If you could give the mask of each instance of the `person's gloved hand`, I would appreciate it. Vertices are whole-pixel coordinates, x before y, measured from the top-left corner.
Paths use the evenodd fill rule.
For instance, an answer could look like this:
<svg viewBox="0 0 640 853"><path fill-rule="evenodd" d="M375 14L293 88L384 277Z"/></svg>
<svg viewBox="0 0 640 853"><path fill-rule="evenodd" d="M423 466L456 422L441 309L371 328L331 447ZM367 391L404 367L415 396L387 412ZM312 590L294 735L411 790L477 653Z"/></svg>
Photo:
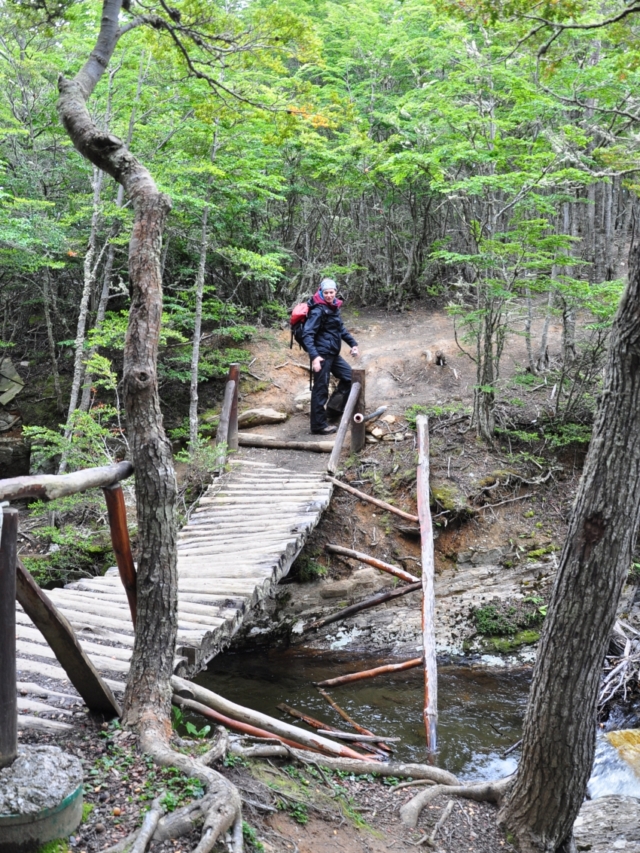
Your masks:
<svg viewBox="0 0 640 853"><path fill-rule="evenodd" d="M356 346L355 346L351 348L350 352L351 356L356 357L358 357L359 353L358 347Z"/></svg>

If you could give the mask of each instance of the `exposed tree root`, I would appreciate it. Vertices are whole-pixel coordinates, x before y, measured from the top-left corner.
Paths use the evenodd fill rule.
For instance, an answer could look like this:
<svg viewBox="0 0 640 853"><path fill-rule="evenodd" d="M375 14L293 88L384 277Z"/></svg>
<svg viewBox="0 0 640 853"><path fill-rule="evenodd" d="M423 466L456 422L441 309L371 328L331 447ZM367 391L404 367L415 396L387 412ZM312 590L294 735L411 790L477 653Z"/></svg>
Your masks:
<svg viewBox="0 0 640 853"><path fill-rule="evenodd" d="M231 849L234 853L243 853L241 799L237 788L220 774L207 766L200 760L175 751L169 744L164 728L153 720L145 720L140 726L140 749L152 757L159 766L175 767L188 777L199 779L206 787L207 793L197 809L190 806L174 814L171 821L167 820L157 829L165 837L172 837L194 828L202 815L204 818L201 838L193 853L210 853L219 838L229 830L233 829ZM220 744L204 757L209 761L212 752L218 752ZM202 809L206 802L206 812Z"/></svg>
<svg viewBox="0 0 640 853"><path fill-rule="evenodd" d="M438 788L454 790L453 786L459 786L458 778L447 771L429 765L395 762L382 762L374 764L370 761L336 757L317 754L313 756L308 752L281 745L261 744L257 746L245 748L237 741L231 740L229 751L233 754L248 758L291 757L305 764L311 764L333 769L348 771L357 774L375 774L383 776L408 777L433 780Z"/></svg>
<svg viewBox="0 0 640 853"><path fill-rule="evenodd" d="M412 828L416 827L421 812L426 805L441 793L446 792L448 796L456 796L477 801L493 802L500 805L503 797L513 780L512 776L500 780L468 786L438 784L418 794L400 809L401 822Z"/></svg>

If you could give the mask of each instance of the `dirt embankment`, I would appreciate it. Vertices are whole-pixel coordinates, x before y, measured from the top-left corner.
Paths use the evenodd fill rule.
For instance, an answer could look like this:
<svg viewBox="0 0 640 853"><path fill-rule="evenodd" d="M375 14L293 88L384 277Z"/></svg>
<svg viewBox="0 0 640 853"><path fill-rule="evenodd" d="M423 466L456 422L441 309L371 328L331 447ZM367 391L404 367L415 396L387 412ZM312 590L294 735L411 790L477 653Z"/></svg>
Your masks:
<svg viewBox="0 0 640 853"><path fill-rule="evenodd" d="M520 652L527 660L537 639L582 462L582 452L574 446L555 456L536 457L507 432L498 437L494 448L478 441L470 427L476 364L457 347L451 318L444 312L417 309L399 316L373 310L344 316L361 347L359 366L366 368L366 411L385 405L394 422L381 424L383 435L355 459L343 454L341 477L360 489L415 513L415 441L406 421L412 407L420 406L430 415L430 455L437 580L436 634L440 654ZM419 538L399 519L336 489L332 503L274 605L246 627L252 641L272 642L277 635L312 648L339 648L410 657L421 648L419 597L410 595L315 633L304 633L304 627L321 616L394 584L392 578L358 563L326 554L324 546L327 542L366 552L420 575ZM288 333L267 332L255 342L251 382L260 384L242 400L241 408L268 406L289 413L286 423L255 428L252 432L296 440L312 440L308 433L309 384L306 353L288 348ZM499 404L502 421L517 430L534 430L539 417L551 409L553 386L522 384L526 362L525 341L513 331L502 359ZM253 450L248 452L296 469L321 468L327 463L323 454ZM549 330L551 358L560 353L560 326ZM622 608L631 611L635 587L626 588Z"/></svg>

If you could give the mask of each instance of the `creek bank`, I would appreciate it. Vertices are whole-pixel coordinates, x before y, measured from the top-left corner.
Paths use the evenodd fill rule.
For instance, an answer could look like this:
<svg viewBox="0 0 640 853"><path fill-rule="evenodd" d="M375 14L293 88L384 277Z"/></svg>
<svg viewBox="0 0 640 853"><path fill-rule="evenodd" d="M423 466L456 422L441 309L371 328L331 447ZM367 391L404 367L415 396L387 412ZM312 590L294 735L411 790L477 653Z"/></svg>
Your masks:
<svg viewBox="0 0 640 853"><path fill-rule="evenodd" d="M345 578L324 578L310 583L288 582L281 585L276 596L246 622L234 647L248 643L272 644L284 641L296 646L316 651L340 649L355 653L365 650L373 654L385 652L394 657L412 657L422 649L421 620L421 595L420 590L314 631L305 632L305 626L365 598L396 586L394 580L373 568L358 568ZM438 655L467 655L475 653L511 653L520 647L533 645L539 637L537 630L514 632L511 637L489 638L479 635L474 615L476 610L492 602L516 604L531 599L542 601L552 579L554 563L527 560L507 568L499 562L505 554L501 549L493 548L485 551L463 552L455 565L436 575L436 638Z"/></svg>

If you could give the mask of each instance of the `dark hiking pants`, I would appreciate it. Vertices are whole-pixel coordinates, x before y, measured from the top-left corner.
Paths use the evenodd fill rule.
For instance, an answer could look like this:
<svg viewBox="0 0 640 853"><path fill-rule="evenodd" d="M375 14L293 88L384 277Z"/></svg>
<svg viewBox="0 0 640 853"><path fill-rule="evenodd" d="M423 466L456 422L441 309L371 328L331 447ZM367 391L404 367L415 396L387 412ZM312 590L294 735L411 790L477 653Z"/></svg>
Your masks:
<svg viewBox="0 0 640 853"><path fill-rule="evenodd" d="M351 388L352 370L349 364L339 355L322 356L324 360L320 371L313 374L313 382L310 413L310 424L312 432L320 431L328 426L327 417L325 408L328 398L328 392L330 376L332 374L339 380L338 391L347 400Z"/></svg>

